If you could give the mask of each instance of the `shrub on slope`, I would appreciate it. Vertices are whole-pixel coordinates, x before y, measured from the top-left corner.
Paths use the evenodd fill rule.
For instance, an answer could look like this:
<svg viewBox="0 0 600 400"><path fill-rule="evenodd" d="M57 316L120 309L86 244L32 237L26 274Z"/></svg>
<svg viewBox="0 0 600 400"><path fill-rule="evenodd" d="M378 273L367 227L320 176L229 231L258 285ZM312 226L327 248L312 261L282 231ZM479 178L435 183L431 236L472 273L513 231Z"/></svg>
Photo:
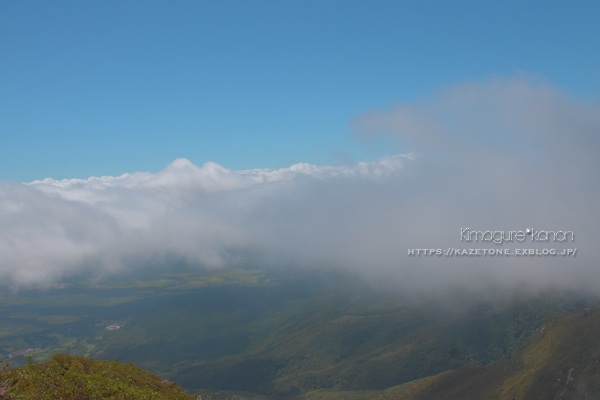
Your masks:
<svg viewBox="0 0 600 400"><path fill-rule="evenodd" d="M21 368L11 368L5 363L0 370L0 399L63 400L98 400L102 399L127 400L189 400L194 398L187 394L177 386L129 363L123 364L116 361L100 361L61 354L57 354L48 362L44 364L35 364L29 363Z"/></svg>

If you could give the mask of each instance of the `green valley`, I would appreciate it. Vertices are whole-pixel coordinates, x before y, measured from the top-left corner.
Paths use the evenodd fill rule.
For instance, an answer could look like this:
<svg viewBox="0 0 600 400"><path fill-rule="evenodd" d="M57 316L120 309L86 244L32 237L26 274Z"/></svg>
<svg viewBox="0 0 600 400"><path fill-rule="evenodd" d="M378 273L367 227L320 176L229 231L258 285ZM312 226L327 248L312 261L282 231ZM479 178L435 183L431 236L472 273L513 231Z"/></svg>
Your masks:
<svg viewBox="0 0 600 400"><path fill-rule="evenodd" d="M572 295L541 294L516 300L461 305L431 301L414 301L399 294L372 287L354 276L333 271L265 270L239 268L214 271L176 272L146 279L92 284L79 282L66 283L56 287L4 292L0 299L0 358L15 366L24 365L29 354L36 363L45 362L58 353L102 359L128 361L179 385L191 392L210 392L215 399L256 399L411 398L444 382L457 382L465 371L487 371L508 362L546 321L594 302Z"/></svg>

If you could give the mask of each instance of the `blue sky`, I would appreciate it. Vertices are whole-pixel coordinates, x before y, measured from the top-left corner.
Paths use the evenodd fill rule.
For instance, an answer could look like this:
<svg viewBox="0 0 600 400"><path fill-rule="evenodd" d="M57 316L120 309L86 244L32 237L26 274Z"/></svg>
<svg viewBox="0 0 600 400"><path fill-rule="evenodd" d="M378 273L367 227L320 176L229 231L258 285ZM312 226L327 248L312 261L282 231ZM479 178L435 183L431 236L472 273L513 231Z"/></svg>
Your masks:
<svg viewBox="0 0 600 400"><path fill-rule="evenodd" d="M229 169L279 168L300 162L333 165L349 161L366 161L413 150L377 139L373 144L353 136L350 126L354 119L373 110L390 108L399 102L417 103L452 85L498 76L509 77L524 73L550 82L576 98L597 104L600 85L598 2L512 1L477 2L473 1L320 1L137 1L67 2L17 1L0 3L0 179L27 181L49 177L57 179L121 174L136 171L159 171L176 158L184 157L198 165L211 160Z"/></svg>

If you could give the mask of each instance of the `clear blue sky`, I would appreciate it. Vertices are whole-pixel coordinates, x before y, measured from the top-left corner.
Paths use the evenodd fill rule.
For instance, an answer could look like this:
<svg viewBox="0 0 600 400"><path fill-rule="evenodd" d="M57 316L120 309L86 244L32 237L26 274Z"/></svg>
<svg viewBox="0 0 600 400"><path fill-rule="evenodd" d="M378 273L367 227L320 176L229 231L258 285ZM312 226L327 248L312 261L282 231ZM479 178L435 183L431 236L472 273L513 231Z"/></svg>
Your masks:
<svg viewBox="0 0 600 400"><path fill-rule="evenodd" d="M334 164L347 160L366 161L404 151L381 143L369 147L352 137L349 124L354 117L373 109L391 107L396 101L415 101L453 84L495 75L511 76L521 71L536 74L588 102L600 99L600 2L596 1L276 1L143 1L4 1L0 3L0 179L27 181L49 177L56 179L120 174L137 171L157 171L176 158L185 157L198 165L211 160L231 169L276 168L299 162Z"/></svg>

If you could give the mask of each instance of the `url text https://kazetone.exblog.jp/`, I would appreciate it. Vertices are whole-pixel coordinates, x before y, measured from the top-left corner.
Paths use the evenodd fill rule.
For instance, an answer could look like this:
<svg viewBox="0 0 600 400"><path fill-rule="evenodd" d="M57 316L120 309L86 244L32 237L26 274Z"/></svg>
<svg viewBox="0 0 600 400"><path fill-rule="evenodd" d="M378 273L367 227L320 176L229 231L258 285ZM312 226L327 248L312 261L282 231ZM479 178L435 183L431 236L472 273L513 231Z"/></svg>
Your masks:
<svg viewBox="0 0 600 400"><path fill-rule="evenodd" d="M496 256L523 256L527 257L534 256L553 256L574 257L577 252L577 248L559 249L552 248L534 249L478 249L469 248L471 249L449 247L448 249L443 249L439 248L435 249L418 249L416 248L408 249L408 256L438 256L455 257L473 256L477 257Z"/></svg>

